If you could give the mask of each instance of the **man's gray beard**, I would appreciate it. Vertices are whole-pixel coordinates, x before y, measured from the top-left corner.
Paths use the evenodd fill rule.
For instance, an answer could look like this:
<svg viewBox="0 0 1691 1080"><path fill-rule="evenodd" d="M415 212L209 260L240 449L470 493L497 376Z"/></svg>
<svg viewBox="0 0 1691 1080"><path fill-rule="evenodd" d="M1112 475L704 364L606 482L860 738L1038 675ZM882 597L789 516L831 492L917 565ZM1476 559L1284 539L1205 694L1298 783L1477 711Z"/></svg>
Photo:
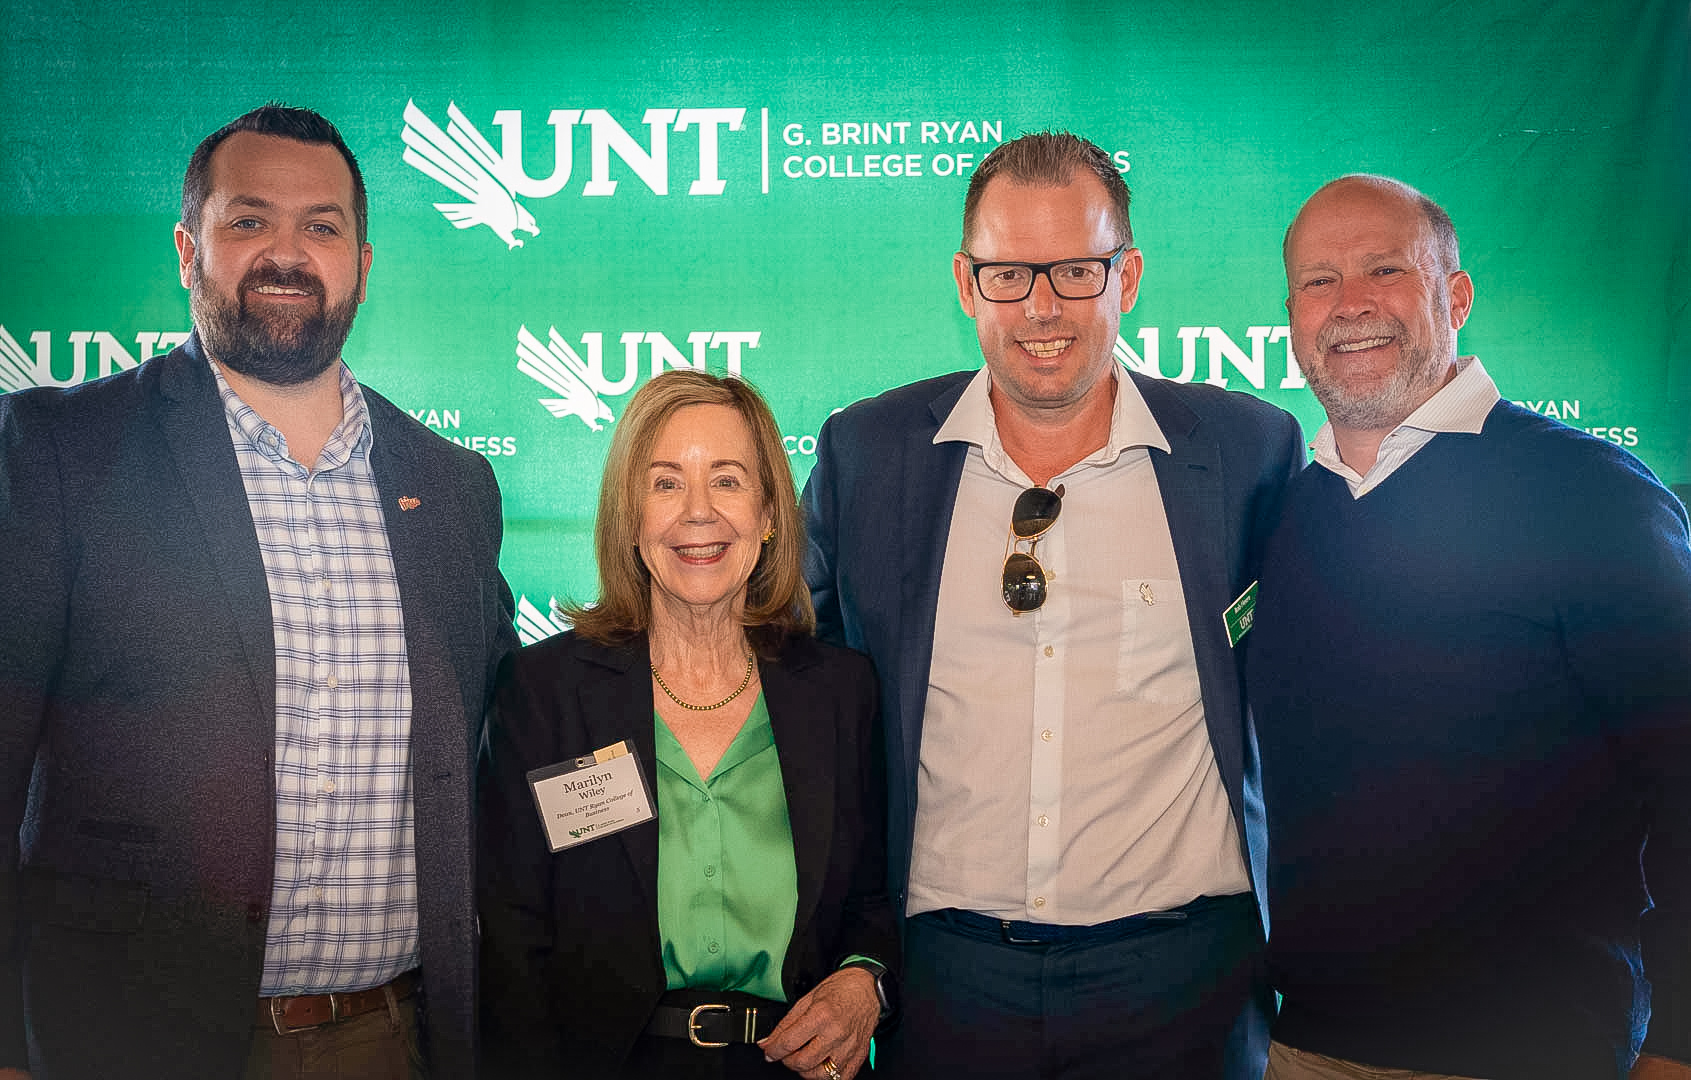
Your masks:
<svg viewBox="0 0 1691 1080"><path fill-rule="evenodd" d="M191 317L211 357L226 368L270 385L293 386L308 382L336 363L353 324L358 306L356 292L335 308L322 306L323 284L309 275L290 275L254 270L237 286L233 302L218 295L205 283L201 259L196 253L191 281L190 304ZM320 298L319 311L303 317L249 311L244 299L251 284L296 284L299 278L308 279Z"/></svg>
<svg viewBox="0 0 1691 1080"><path fill-rule="evenodd" d="M1363 393L1352 394L1336 380L1328 382L1325 375L1309 371L1304 373L1310 388L1323 407L1330 422L1339 427L1357 431L1391 430L1399 424L1423 402L1425 388L1438 386L1435 372L1441 368L1432 363L1429 353L1416 355L1414 363L1398 369L1386 384Z"/></svg>
<svg viewBox="0 0 1691 1080"><path fill-rule="evenodd" d="M1379 431L1393 429L1401 423L1438 388L1451 356L1441 356L1442 341L1405 349L1399 365L1385 384L1363 392L1353 392L1346 389L1341 378L1328 379L1327 374L1312 367L1304 371L1306 381L1334 426L1355 431ZM1379 322L1381 335L1390 334L1403 343L1408 337L1405 326L1394 318ZM1352 336L1373 334L1374 327L1353 327L1349 329ZM1442 313L1448 314L1448 304L1439 306ZM1316 348L1322 345L1318 334Z"/></svg>

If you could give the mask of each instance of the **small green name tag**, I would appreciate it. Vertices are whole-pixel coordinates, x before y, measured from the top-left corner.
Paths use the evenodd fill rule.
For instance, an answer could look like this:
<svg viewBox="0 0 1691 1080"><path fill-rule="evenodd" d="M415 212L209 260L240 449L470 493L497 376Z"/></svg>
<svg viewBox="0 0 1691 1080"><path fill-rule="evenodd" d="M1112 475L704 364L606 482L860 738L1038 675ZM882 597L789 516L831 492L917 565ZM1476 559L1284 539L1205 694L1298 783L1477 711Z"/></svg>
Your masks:
<svg viewBox="0 0 1691 1080"><path fill-rule="evenodd" d="M1253 581L1247 589L1224 611L1223 616L1230 645L1236 647L1239 642L1249 631L1253 624L1259 583Z"/></svg>

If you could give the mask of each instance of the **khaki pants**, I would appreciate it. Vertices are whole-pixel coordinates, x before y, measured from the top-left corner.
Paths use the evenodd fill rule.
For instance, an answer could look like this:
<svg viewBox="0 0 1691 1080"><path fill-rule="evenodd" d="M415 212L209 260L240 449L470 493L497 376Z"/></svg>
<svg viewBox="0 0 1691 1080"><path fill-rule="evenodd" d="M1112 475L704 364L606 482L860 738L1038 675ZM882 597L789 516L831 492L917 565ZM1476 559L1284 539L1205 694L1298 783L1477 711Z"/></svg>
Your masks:
<svg viewBox="0 0 1691 1080"><path fill-rule="evenodd" d="M1366 1065L1297 1049L1274 1041L1270 1048L1265 1080L1474 1080L1464 1077Z"/></svg>

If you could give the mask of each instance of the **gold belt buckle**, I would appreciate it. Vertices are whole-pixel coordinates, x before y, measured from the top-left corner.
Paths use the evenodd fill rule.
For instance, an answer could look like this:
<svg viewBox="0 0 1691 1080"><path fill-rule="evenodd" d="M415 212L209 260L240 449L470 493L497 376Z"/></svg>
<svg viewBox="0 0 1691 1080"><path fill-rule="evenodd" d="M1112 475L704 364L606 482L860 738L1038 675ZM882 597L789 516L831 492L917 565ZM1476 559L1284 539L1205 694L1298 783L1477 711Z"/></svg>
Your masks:
<svg viewBox="0 0 1691 1080"><path fill-rule="evenodd" d="M695 1045L702 1048L722 1048L731 1045L726 1041L708 1041L700 1038L699 1034L700 1022L699 1018L701 1013L714 1010L719 1010L724 1013L731 1013L731 1007L725 1004L714 1003L699 1005L693 1008L689 1014L688 1027L688 1039Z"/></svg>

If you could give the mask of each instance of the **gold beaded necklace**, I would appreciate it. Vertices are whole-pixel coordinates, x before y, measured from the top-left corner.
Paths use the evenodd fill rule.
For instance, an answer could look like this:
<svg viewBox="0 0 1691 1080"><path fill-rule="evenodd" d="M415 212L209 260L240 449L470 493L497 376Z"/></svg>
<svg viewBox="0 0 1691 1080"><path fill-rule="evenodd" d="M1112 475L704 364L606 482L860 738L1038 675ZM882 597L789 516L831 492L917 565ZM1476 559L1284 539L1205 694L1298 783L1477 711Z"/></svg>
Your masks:
<svg viewBox="0 0 1691 1080"><path fill-rule="evenodd" d="M661 690L674 702L682 708L693 711L712 711L727 705L741 695L749 687L755 668L755 654L748 654L745 677L739 687L723 699L711 705L697 705L681 700L665 682L654 664L649 665L654 679Z"/></svg>

